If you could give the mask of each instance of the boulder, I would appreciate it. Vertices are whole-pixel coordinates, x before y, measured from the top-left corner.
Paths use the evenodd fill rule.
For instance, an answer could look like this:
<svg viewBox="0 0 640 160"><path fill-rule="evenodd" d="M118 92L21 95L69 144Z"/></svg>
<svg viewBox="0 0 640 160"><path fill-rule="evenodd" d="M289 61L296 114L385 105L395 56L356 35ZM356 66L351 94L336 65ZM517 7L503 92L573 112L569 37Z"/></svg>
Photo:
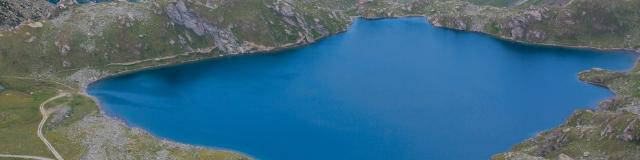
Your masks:
<svg viewBox="0 0 640 160"><path fill-rule="evenodd" d="M7 30L24 23L28 21L38 21L50 17L55 9L54 5L46 1L42 0L0 0L0 30ZM29 26L33 25L38 26L38 24L31 23Z"/></svg>
<svg viewBox="0 0 640 160"><path fill-rule="evenodd" d="M559 153L557 160L575 160L573 158L565 154L561 153L560 155Z"/></svg>

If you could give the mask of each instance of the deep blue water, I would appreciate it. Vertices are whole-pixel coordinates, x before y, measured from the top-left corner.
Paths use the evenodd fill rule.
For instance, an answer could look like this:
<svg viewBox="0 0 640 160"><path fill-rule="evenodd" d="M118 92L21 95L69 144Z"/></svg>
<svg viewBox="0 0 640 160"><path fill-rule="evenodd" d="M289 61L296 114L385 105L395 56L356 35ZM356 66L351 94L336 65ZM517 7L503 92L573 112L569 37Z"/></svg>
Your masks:
<svg viewBox="0 0 640 160"><path fill-rule="evenodd" d="M635 57L630 54L533 46L501 41L481 34L461 32L431 27L422 17L383 20L357 20L348 32L334 36L305 47L269 54L231 57L138 72L106 79L90 86L89 93L99 98L104 110L110 115L123 119L131 125L143 128L160 137L185 143L236 150L260 159L271 160L288 160L367 159L371 160L486 159L493 154L506 150L536 133L560 125L575 109L589 107L612 95L607 90L580 82L575 75L579 72L594 67L623 71L632 66Z"/></svg>

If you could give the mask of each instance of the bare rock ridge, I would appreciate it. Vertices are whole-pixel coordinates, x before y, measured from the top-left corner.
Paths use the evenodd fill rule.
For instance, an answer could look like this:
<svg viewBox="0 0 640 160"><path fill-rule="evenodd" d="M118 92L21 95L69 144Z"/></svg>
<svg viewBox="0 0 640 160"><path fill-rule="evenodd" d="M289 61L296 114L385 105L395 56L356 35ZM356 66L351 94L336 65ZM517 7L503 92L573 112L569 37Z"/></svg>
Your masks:
<svg viewBox="0 0 640 160"><path fill-rule="evenodd" d="M53 10L56 7L44 0L0 0L0 31L9 29L19 25L26 21L38 21L42 19L45 19L51 16Z"/></svg>
<svg viewBox="0 0 640 160"><path fill-rule="evenodd" d="M238 41L237 37L231 32L229 28L225 28L221 29L213 24L201 18L195 13L191 11L187 8L185 3L181 0L177 2L168 4L166 8L166 12L173 22L177 24L182 25L190 29L199 36L204 36L206 33L212 36L215 42L216 47L223 52L228 53L242 53L246 52Z"/></svg>
<svg viewBox="0 0 640 160"><path fill-rule="evenodd" d="M167 15L171 20L173 24L184 26L199 36L211 36L214 42L214 46L224 54L234 54L261 51L267 51L279 48L289 47L313 42L318 39L342 31L346 30L346 25L334 26L339 28L332 30L328 28L327 23L347 23L352 19L340 11L326 9L306 10L301 7L305 3L301 2L288 0L277 0L273 2L263 1L259 9L266 9L264 15L253 15L259 17L262 22L251 22L249 23L245 20L233 19L229 20L222 16L209 15L201 10L196 11L192 8L205 7L211 9L213 4L210 0L205 3L191 2L180 0L168 3L165 9ZM254 36L268 36L263 38L272 38L272 40L265 42L256 41ZM272 30L254 30L257 28L248 28L256 25L264 25ZM292 37L296 37L296 40L286 39L276 39L281 36ZM255 33L258 35L242 36L237 34ZM313 14L326 14L327 17L321 18ZM271 14L278 15L277 17L266 17ZM247 32L234 31L234 29L239 30L246 30ZM222 23L222 21L232 22L231 24L227 23ZM281 32L280 34L268 32Z"/></svg>

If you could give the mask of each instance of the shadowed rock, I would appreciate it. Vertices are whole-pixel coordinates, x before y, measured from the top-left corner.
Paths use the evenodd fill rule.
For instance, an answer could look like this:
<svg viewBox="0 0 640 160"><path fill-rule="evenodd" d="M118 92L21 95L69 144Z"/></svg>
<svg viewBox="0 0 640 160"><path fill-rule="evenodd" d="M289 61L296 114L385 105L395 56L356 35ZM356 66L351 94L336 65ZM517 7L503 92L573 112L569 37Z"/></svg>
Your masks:
<svg viewBox="0 0 640 160"><path fill-rule="evenodd" d="M10 29L23 23L27 21L36 21L47 18L51 16L51 12L55 9L55 6L43 0L0 0L0 30L5 30Z"/></svg>
<svg viewBox="0 0 640 160"><path fill-rule="evenodd" d="M231 32L229 28L220 28L210 23L193 12L187 8L184 2L180 0L180 1L167 5L166 10L167 14L173 22L177 24L182 25L191 30L199 36L204 36L205 34L209 34L213 37L216 47L220 50L226 53L241 53L245 52L240 45L236 36Z"/></svg>

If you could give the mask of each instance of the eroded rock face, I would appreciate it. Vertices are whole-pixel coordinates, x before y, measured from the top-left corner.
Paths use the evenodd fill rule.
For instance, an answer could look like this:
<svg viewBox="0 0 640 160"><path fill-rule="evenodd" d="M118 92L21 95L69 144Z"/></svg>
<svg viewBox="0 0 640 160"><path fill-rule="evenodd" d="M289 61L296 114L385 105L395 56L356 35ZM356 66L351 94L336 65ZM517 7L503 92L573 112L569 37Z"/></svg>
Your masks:
<svg viewBox="0 0 640 160"><path fill-rule="evenodd" d="M271 8L282 16L283 20L290 26L298 26L302 28L303 32L297 33L300 35L305 38L306 42L312 42L315 40L311 37L313 37L310 32L314 29L324 35L326 35L329 33L321 26L315 26L317 28L312 28L315 27L310 25L309 25L305 19L300 15L294 12L294 10L291 3L292 3L291 0L279 0L275 2Z"/></svg>
<svg viewBox="0 0 640 160"><path fill-rule="evenodd" d="M183 1L178 1L178 2L170 4L166 7L166 12L168 16L172 19L172 21L178 24L183 25L188 28L190 29L195 33L200 36L203 36L205 33L206 27L211 27L210 25L206 25L206 22L200 19L196 14L192 12L188 9Z"/></svg>
<svg viewBox="0 0 640 160"><path fill-rule="evenodd" d="M169 4L166 8L166 12L172 21L177 24L182 25L191 30L199 36L203 36L207 34L211 35L214 39L215 45L218 49L226 53L241 53L246 52L241 46L236 36L231 31L231 27L221 27L217 26L212 23L207 21L199 16L194 12L191 11L186 5L184 1L181 0L174 3Z"/></svg>
<svg viewBox="0 0 640 160"><path fill-rule="evenodd" d="M535 156L545 157L547 154L555 150L564 146L568 141L568 137L566 133L562 131L552 131L549 135L543 138L543 142L539 149L535 152Z"/></svg>
<svg viewBox="0 0 640 160"><path fill-rule="evenodd" d="M623 132L619 137L621 140L629 142L636 142L640 141L640 124L637 119L635 119L629 123L625 128L623 131Z"/></svg>
<svg viewBox="0 0 640 160"><path fill-rule="evenodd" d="M273 8L275 10L281 14L282 16L289 17L294 17L295 15L294 11L293 13L293 8L290 3L290 1L279 1L281 0L277 1Z"/></svg>
<svg viewBox="0 0 640 160"><path fill-rule="evenodd" d="M504 20L498 22L498 26L501 31L508 32L504 35L506 35L511 39L522 40L527 41L538 42L543 41L547 38L547 34L543 31L539 30L532 26L532 25L540 22L548 16L546 14L549 10L545 8L530 8L520 13L516 14L509 17Z"/></svg>
<svg viewBox="0 0 640 160"><path fill-rule="evenodd" d="M439 12L429 17L429 21L436 27L445 27L460 30L479 32L491 33L510 39L532 42L541 42L547 39L549 34L544 31L533 26L534 24L538 24L550 16L548 16L549 9L542 7L532 7L528 9L515 12L513 12L503 9L477 6L473 5L460 5L456 11L441 13ZM488 16L483 12L494 12L501 15L491 18L487 18Z"/></svg>
<svg viewBox="0 0 640 160"><path fill-rule="evenodd" d="M0 0L0 30L6 30L12 28L21 24L27 21L36 21L47 18L51 16L51 12L55 9L55 6L51 4L44 0Z"/></svg>

